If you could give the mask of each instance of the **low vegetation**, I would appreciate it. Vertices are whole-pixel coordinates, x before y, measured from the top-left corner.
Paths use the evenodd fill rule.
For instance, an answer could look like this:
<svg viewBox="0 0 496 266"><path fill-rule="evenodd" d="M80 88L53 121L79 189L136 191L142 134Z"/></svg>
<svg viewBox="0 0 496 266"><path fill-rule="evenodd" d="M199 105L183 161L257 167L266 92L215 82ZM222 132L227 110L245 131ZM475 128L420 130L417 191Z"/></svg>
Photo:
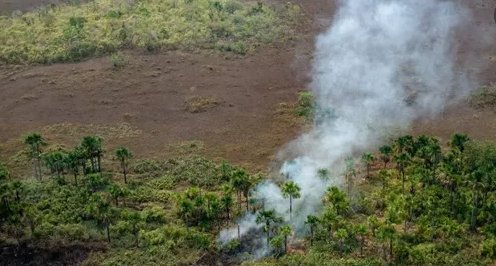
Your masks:
<svg viewBox="0 0 496 266"><path fill-rule="evenodd" d="M473 107L481 109L484 108L495 108L496 106L496 87L495 83L490 85L484 86L478 90L472 93L471 97L470 98L470 103Z"/></svg>
<svg viewBox="0 0 496 266"><path fill-rule="evenodd" d="M298 116L304 117L308 119L309 119L313 118L315 109L314 97L312 93L308 91L300 91L298 95L298 103L295 110L295 114Z"/></svg>
<svg viewBox="0 0 496 266"><path fill-rule="evenodd" d="M289 4L282 6L273 6L257 2L249 2L233 0L137 0L126 1L94 0L87 3L78 5L47 6L35 11L22 14L15 14L10 17L0 17L0 60L9 63L45 63L76 61L92 56L113 53L119 49L136 48L151 51L177 49L187 50L208 49L244 54L263 44L283 41L293 36L292 29L299 17L299 7ZM120 65L120 60L115 53L111 62Z"/></svg>

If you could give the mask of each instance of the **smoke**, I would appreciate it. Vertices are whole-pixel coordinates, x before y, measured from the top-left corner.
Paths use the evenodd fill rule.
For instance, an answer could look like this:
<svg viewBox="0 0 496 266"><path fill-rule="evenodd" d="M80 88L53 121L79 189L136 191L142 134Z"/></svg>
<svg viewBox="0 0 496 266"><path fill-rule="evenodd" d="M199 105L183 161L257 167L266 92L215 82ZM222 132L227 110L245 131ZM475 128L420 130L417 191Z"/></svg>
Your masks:
<svg viewBox="0 0 496 266"><path fill-rule="evenodd" d="M283 164L280 172L289 177L301 187L301 198L293 200L293 216L289 216L289 200L283 197L279 188L275 183L268 181L255 188L254 196L265 201L265 209L273 209L299 232L305 232L305 222L307 215L314 214L321 208L322 197L329 185L340 183L345 158L379 145L392 129L403 129L416 119L427 116L436 116L446 104L465 95L469 87L468 79L456 69L453 59L456 52L455 41L456 30L469 16L468 11L453 1L429 0L341 0L333 22L329 29L317 38L311 87L317 103L315 122L313 129L288 145L279 156L284 156L289 151L297 156ZM241 232L248 232L250 228L259 228L252 214L240 220ZM237 235L227 230L221 233L220 241L224 243ZM318 169L328 169L333 176L329 179L322 179L317 175Z"/></svg>

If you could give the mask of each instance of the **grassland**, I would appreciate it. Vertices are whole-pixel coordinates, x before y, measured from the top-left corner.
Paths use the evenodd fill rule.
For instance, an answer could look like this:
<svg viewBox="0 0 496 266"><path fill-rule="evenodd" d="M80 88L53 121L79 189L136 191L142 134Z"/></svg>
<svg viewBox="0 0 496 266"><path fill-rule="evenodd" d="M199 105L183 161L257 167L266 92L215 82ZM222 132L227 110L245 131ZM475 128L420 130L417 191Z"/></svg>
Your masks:
<svg viewBox="0 0 496 266"><path fill-rule="evenodd" d="M211 49L241 54L245 54L264 44L282 42L294 36L292 26L296 25L300 15L299 9L296 5L272 6L260 3L231 0L132 0L127 1L95 0L88 3L76 5L48 6L32 12L4 17L0 17L0 61L7 63L37 63L41 64L77 61L90 57L112 53L120 49L141 49L149 51L178 49L185 50Z"/></svg>

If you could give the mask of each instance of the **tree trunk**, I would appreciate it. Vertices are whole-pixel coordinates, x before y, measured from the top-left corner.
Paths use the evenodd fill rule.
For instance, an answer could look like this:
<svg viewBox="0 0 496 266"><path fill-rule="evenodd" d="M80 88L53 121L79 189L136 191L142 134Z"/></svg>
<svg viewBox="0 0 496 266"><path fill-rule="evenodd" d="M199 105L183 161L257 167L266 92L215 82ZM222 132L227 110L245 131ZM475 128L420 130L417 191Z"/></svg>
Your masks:
<svg viewBox="0 0 496 266"><path fill-rule="evenodd" d="M240 230L240 226L241 225L237 224L237 227L238 241L242 240L241 239Z"/></svg>
<svg viewBox="0 0 496 266"><path fill-rule="evenodd" d="M249 209L249 196L247 193L245 197L246 203L246 210L248 213Z"/></svg>
<svg viewBox="0 0 496 266"><path fill-rule="evenodd" d="M290 222L292 218L292 196L289 196L290 204Z"/></svg>
<svg viewBox="0 0 496 266"><path fill-rule="evenodd" d="M110 232L109 228L109 224L107 222L106 226L107 240L110 244L111 241Z"/></svg>
<svg viewBox="0 0 496 266"><path fill-rule="evenodd" d="M96 172L95 163L95 161L93 157L90 159L90 160L92 172Z"/></svg>
<svg viewBox="0 0 496 266"><path fill-rule="evenodd" d="M125 184L127 184L127 168L123 163L123 172Z"/></svg>
<svg viewBox="0 0 496 266"><path fill-rule="evenodd" d="M313 226L310 226L310 245L313 246L313 242L314 234Z"/></svg>
<svg viewBox="0 0 496 266"><path fill-rule="evenodd" d="M473 208L471 214L471 220L470 229L473 231L475 231L476 227L476 215L478 203L478 193L479 192L475 191L474 201L473 204Z"/></svg>
<svg viewBox="0 0 496 266"><path fill-rule="evenodd" d="M284 239L284 253L287 253L287 236L285 236Z"/></svg>
<svg viewBox="0 0 496 266"><path fill-rule="evenodd" d="M360 236L360 256L363 256L363 252L364 240L364 236Z"/></svg>
<svg viewBox="0 0 496 266"><path fill-rule="evenodd" d="M78 186L77 176L77 172L75 170L74 172L74 176L75 186Z"/></svg>
<svg viewBox="0 0 496 266"><path fill-rule="evenodd" d="M238 203L238 211L241 212L242 205L241 198L241 192L239 191L237 191Z"/></svg>
<svg viewBox="0 0 496 266"><path fill-rule="evenodd" d="M100 173L102 172L101 167L101 155L99 155L101 154L97 155L98 171Z"/></svg>
<svg viewBox="0 0 496 266"><path fill-rule="evenodd" d="M392 238L390 238L389 245L390 258L393 258L393 244L392 240L393 242Z"/></svg>

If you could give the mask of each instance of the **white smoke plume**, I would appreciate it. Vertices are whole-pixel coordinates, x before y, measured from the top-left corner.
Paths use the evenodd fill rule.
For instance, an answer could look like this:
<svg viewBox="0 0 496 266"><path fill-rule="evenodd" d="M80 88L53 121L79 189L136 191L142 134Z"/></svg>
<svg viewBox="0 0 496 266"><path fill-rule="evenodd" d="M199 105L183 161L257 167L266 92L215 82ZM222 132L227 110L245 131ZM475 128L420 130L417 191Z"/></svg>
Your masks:
<svg viewBox="0 0 496 266"><path fill-rule="evenodd" d="M302 232L307 215L316 213L322 205L321 198L330 184L339 184L345 158L374 147L383 142L389 129L406 128L415 119L438 114L447 103L465 94L470 87L464 75L457 70L454 62L456 29L469 17L469 11L452 1L430 0L341 0L333 22L328 30L317 38L311 87L317 102L316 122L312 130L288 145L295 158L284 163L280 171L283 175L287 175L301 187L301 198L294 200L293 215L289 218L289 201L283 197L279 188L275 183L268 181L258 186L255 191L255 196L264 200L266 209L273 209L298 231ZM252 216L247 216L240 224L244 233L257 226ZM219 239L223 243L237 237L234 231L225 230ZM318 169L328 169L333 176L330 180L323 180L317 176Z"/></svg>

